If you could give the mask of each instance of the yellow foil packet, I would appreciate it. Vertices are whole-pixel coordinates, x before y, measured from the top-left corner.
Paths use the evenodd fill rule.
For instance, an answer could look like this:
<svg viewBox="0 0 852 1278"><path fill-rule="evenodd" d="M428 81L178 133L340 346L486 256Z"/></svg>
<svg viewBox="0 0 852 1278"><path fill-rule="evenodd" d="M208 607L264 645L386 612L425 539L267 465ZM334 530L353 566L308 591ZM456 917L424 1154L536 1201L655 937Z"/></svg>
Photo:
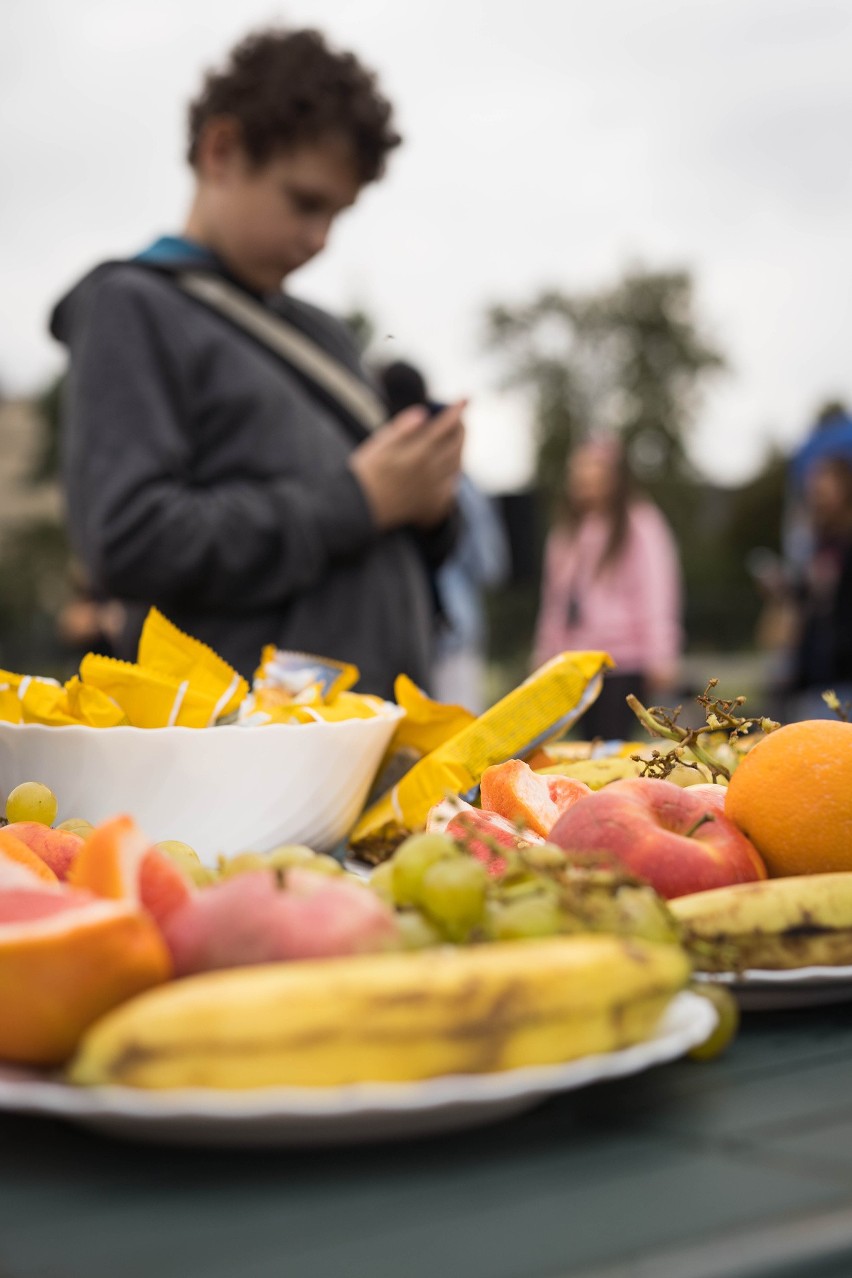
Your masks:
<svg viewBox="0 0 852 1278"><path fill-rule="evenodd" d="M353 850L368 852L371 845L385 852L412 831L424 828L430 808L451 794L469 801L475 797L482 774L487 767L530 752L567 731L599 694L604 670L615 663L605 652L565 652L550 660L477 719L418 761L389 792L367 809L357 823L350 840Z"/></svg>
<svg viewBox="0 0 852 1278"><path fill-rule="evenodd" d="M401 674L395 679L394 688L395 701L405 710L405 716L400 722L391 744L391 751L398 749L409 749L420 755L428 754L475 721L476 716L462 706L437 702L426 695L408 676Z"/></svg>
<svg viewBox="0 0 852 1278"><path fill-rule="evenodd" d="M276 723L302 723L372 717L381 711L384 704L379 697L349 691L361 674L356 666L309 654L277 649L271 644L262 649L261 663L255 674L252 691L240 707L238 721L246 726Z"/></svg>
<svg viewBox="0 0 852 1278"><path fill-rule="evenodd" d="M23 721L23 712L22 705L15 688L7 683L0 683L0 722L19 723Z"/></svg>
<svg viewBox="0 0 852 1278"><path fill-rule="evenodd" d="M70 714L80 723L97 728L129 725L128 717L120 705L111 697L99 688L84 683L76 674L65 685L66 700Z"/></svg>
<svg viewBox="0 0 852 1278"><path fill-rule="evenodd" d="M295 698L313 685L319 684L322 700L329 702L340 693L353 687L360 676L357 666L310 654L278 649L273 645L267 645L262 649L261 663L254 675L253 690L256 694L263 689L274 688Z"/></svg>
<svg viewBox="0 0 852 1278"><path fill-rule="evenodd" d="M202 728L213 723L218 699L215 692L196 689L187 678L170 677L144 667L105 656L89 653L83 659L79 668L84 685L99 690L115 701L126 715L130 725L145 728L180 726Z"/></svg>
<svg viewBox="0 0 852 1278"><path fill-rule="evenodd" d="M213 698L214 706L210 723L235 712L248 693L248 683L239 673L205 643L186 634L165 617L157 608L152 607L147 614L140 637L137 653L137 664L166 678L176 680L180 685L187 679L193 691Z"/></svg>
<svg viewBox="0 0 852 1278"><path fill-rule="evenodd" d="M76 722L68 711L65 690L57 680L48 677L21 675L6 671L0 671L0 686L2 693L0 704L0 716L4 721L18 723L34 723L63 725Z"/></svg>

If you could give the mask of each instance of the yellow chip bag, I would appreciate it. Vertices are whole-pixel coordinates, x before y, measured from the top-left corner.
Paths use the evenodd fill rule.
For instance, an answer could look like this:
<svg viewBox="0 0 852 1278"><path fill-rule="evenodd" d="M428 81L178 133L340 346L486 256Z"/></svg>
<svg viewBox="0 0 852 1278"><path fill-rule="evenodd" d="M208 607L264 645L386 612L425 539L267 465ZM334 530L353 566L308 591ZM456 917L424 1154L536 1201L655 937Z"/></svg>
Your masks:
<svg viewBox="0 0 852 1278"><path fill-rule="evenodd" d="M393 789L368 808L357 823L350 840L354 852L379 860L408 833L424 827L430 809L449 795L473 800L485 768L529 752L566 732L599 693L604 670L614 664L605 652L565 652L550 660L477 719L414 764Z"/></svg>
<svg viewBox="0 0 852 1278"><path fill-rule="evenodd" d="M128 717L120 705L111 697L101 689L83 683L79 676L75 675L65 683L66 700L69 712L77 722L93 727L103 727L124 726L128 724Z"/></svg>
<svg viewBox="0 0 852 1278"><path fill-rule="evenodd" d="M152 607L147 614L140 637L137 653L137 665L181 684L187 679L193 692L211 696L214 703L211 722L234 712L248 693L248 682L205 643L186 634L165 617L157 608Z"/></svg>
<svg viewBox="0 0 852 1278"><path fill-rule="evenodd" d="M295 697L314 684L319 684L322 700L329 701L340 693L353 687L360 676L357 666L310 654L278 649L273 645L266 645L262 650L261 663L254 675L253 690L257 694L261 689L276 688Z"/></svg>
<svg viewBox="0 0 852 1278"><path fill-rule="evenodd" d="M24 723L34 723L50 726L65 726L77 724L78 720L71 713L65 688L56 681L36 677L30 678L24 677L19 685L18 694L21 704Z"/></svg>
<svg viewBox="0 0 852 1278"><path fill-rule="evenodd" d="M85 685L103 692L120 706L131 726L146 728L180 726L202 728L211 724L216 713L217 699L215 692L199 690L193 687L189 680L166 676L141 666L100 655L88 653L80 664L80 674Z"/></svg>
<svg viewBox="0 0 852 1278"><path fill-rule="evenodd" d="M68 704L66 691L58 681L52 678L41 676L20 675L0 670L0 720L15 723L36 723L48 726L73 724L78 722Z"/></svg>
<svg viewBox="0 0 852 1278"><path fill-rule="evenodd" d="M23 712L21 703L16 690L8 683L0 683L0 722L19 723L23 721Z"/></svg>
<svg viewBox="0 0 852 1278"><path fill-rule="evenodd" d="M406 675L402 674L396 677L394 685L395 700L405 711L405 716L400 722L393 739L390 750L411 749L419 755L427 754L474 722L476 715L461 706L441 703L431 699Z"/></svg>

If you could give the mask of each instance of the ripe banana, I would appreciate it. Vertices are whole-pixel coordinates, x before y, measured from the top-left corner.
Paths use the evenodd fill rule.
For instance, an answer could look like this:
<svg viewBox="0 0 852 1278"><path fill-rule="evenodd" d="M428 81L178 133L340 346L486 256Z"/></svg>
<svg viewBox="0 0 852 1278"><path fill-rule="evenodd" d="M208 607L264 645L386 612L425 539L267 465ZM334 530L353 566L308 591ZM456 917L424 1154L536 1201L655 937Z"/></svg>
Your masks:
<svg viewBox="0 0 852 1278"><path fill-rule="evenodd" d="M668 906L684 928L683 942L699 970L789 969L815 965L852 965L852 871L780 878L710 890L670 901Z"/></svg>
<svg viewBox="0 0 852 1278"><path fill-rule="evenodd" d="M134 998L91 1027L69 1068L70 1081L83 1085L120 1084L146 1088L194 1087L240 1089L280 1085L322 1087L369 1081L409 1081L447 1074L491 1072L536 1064L556 1063L625 1046L649 1037L669 1000L689 980L690 961L679 947L606 937L581 936L482 944L474 947L282 963L203 974L172 983L153 996Z"/></svg>

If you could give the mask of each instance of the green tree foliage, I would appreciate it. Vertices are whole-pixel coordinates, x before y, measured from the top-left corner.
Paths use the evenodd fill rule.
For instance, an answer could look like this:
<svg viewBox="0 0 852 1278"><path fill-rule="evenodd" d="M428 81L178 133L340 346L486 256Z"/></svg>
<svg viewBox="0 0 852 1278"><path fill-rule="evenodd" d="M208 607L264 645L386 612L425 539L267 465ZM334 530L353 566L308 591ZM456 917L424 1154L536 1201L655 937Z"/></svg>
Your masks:
<svg viewBox="0 0 852 1278"><path fill-rule="evenodd" d="M777 547L783 497L785 461L771 456L757 478L739 489L713 486L701 477L689 461L688 445L707 384L727 367L725 357L699 318L692 276L685 270L651 271L636 268L608 287L582 294L545 290L521 305L492 305L486 316L486 344L504 368L504 385L528 389L532 398L542 525L546 525L562 487L566 455L575 444L596 431L613 430L625 439L634 473L670 519L679 545L686 583L686 630L694 646L746 646L751 644L760 601L746 566L748 552L756 546ZM499 622L499 658L511 662L513 647L527 648L538 585L516 586L511 609L496 601L492 613Z"/></svg>
<svg viewBox="0 0 852 1278"><path fill-rule="evenodd" d="M71 557L66 531L62 522L52 518L39 518L5 530L0 548L0 662L28 672L65 674L67 659L56 633L56 616L71 592ZM41 435L26 482L34 488L57 484L59 468L59 410L63 377L57 377L33 400Z"/></svg>
<svg viewBox="0 0 852 1278"><path fill-rule="evenodd" d="M569 295L550 290L517 307L493 306L487 316L486 343L508 366L507 384L528 387L533 392L539 483L551 498L560 489L565 458L571 447L586 435L601 429L614 429L625 439L635 471L655 490L691 473L686 457L686 447L708 376L725 368L725 359L703 332L696 318L693 283L688 271L647 271L634 268L612 286L593 293Z"/></svg>

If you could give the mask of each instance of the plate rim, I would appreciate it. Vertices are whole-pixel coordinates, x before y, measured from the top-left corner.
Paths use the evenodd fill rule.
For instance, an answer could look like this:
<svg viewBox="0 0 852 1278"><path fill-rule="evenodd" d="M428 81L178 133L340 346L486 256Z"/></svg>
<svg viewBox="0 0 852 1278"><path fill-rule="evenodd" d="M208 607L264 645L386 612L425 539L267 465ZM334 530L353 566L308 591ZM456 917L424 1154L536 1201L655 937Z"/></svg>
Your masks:
<svg viewBox="0 0 852 1278"><path fill-rule="evenodd" d="M634 1073L678 1058L709 1035L719 1016L709 1000L690 990L677 992L665 1010L658 1029L651 1038L616 1051L585 1056L560 1065L530 1066L496 1073L447 1075L412 1083L354 1084L335 1089L265 1088L245 1092L207 1089L174 1089L164 1093L113 1085L84 1088L19 1067L0 1064L0 1111L60 1116L79 1121L115 1118L138 1124L205 1120L213 1124L231 1125L268 1119L323 1123L332 1120L394 1117L440 1111L449 1107L487 1107L524 1099L536 1099Z"/></svg>
<svg viewBox="0 0 852 1278"><path fill-rule="evenodd" d="M721 984L734 987L751 988L759 986L769 986L783 988L804 985L834 985L847 983L852 984L852 965L838 966L814 966L786 969L745 969L741 971L703 972L696 971L693 975L696 980L710 984Z"/></svg>

